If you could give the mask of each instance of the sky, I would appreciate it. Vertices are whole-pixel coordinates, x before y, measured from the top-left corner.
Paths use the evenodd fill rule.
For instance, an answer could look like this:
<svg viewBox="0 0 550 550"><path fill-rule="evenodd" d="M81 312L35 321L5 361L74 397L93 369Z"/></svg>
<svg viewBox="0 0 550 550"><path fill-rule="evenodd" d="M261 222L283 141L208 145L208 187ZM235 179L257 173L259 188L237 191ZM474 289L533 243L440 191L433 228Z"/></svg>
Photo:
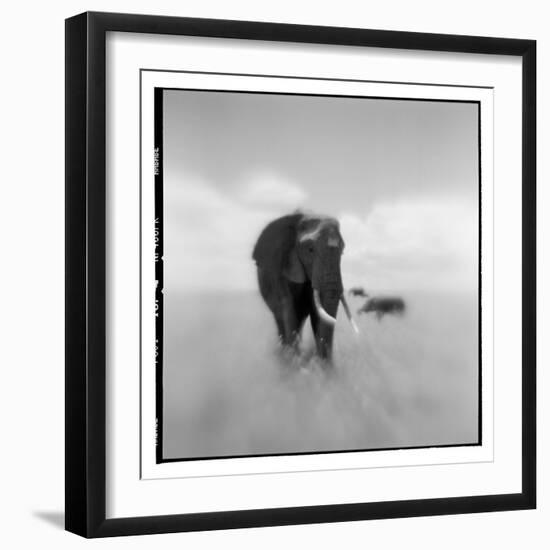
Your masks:
<svg viewBox="0 0 550 550"><path fill-rule="evenodd" d="M476 291L478 276L478 106L470 103L174 90L164 91L164 262L166 291L229 291L257 289L256 270L250 254L261 229L276 217L302 209L338 217L346 246L342 260L342 273L345 286L363 286L368 289L390 291L436 290Z"/></svg>

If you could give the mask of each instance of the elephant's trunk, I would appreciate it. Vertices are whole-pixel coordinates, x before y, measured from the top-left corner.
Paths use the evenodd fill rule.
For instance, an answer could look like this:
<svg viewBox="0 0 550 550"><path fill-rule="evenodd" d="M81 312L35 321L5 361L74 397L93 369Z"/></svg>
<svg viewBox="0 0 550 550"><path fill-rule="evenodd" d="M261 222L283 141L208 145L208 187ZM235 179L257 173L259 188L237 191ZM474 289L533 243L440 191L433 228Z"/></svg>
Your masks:
<svg viewBox="0 0 550 550"><path fill-rule="evenodd" d="M341 250L337 247L329 246L319 253L317 260L313 265L312 275L313 303L319 322L315 332L318 352L321 357L330 360L332 353L332 345L338 307L343 290L340 268L340 262Z"/></svg>
<svg viewBox="0 0 550 550"><path fill-rule="evenodd" d="M326 246L319 255L317 261L313 264L312 283L314 291L314 304L320 318L328 324L333 326L336 320L336 315L339 302L343 292L343 287L340 269L340 257L341 253L338 247L330 246Z"/></svg>

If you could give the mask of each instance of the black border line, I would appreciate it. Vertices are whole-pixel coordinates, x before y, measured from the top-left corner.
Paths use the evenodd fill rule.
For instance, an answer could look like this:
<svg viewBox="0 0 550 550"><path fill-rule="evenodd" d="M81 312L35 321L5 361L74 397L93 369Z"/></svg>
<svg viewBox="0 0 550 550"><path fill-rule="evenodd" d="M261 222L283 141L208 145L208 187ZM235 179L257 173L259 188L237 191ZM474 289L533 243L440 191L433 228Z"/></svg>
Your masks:
<svg viewBox="0 0 550 550"><path fill-rule="evenodd" d="M478 188L479 192L478 199L478 294L478 363L479 367L478 372L478 443L482 446L483 428L483 396L482 385L483 379L482 356L482 335L483 330L482 325L483 314L482 307L482 298L483 294L482 285L482 207L482 149L481 102L478 102L478 181L479 183ZM491 341L490 345L493 345Z"/></svg>
<svg viewBox="0 0 550 550"><path fill-rule="evenodd" d="M344 449L316 451L307 451L276 453L260 454L226 455L199 457L169 458L163 458L156 464L168 463L221 460L230 459L241 459L267 457L294 456L327 455L333 455L347 453L398 451L426 449L453 448L476 447L481 445L477 442L472 443L429 445L373 448L361 449ZM446 466L450 463L427 463L425 464L416 464L413 466ZM327 471L327 469L319 470L313 469L311 470L298 470L301 472L308 472ZM289 473L295 473L295 471L277 470L278 474ZM360 467L355 467L351 468L340 468L344 470L355 469L363 469ZM329 468L328 471L334 471L340 469L334 468ZM215 477L217 474L212 474L204 477ZM261 476L270 472L260 472ZM406 464L402 466L410 467L411 465ZM170 477L175 478L179 476L174 475ZM250 474L238 474L241 475L252 475ZM368 469L367 466L362 468ZM394 466L388 466L389 468Z"/></svg>
<svg viewBox="0 0 550 550"><path fill-rule="evenodd" d="M165 69L141 68L140 72L182 73L187 74L197 74L217 76L236 76L260 78L270 78L300 80L331 81L338 82L361 83L384 84L392 84L418 86L443 87L483 89L495 89L491 86L429 83L421 82L389 81L362 79L340 78L318 77L308 77L293 75L267 74L241 73L206 71L178 70L172 69Z"/></svg>
<svg viewBox="0 0 550 550"><path fill-rule="evenodd" d="M155 234L155 255L155 281L156 285L155 292L155 387L156 421L155 453L157 463L162 462L163 448L163 437L164 373L164 294L164 241L163 237L164 231L164 189L163 180L164 176L163 133L164 119L163 102L164 92L162 88L154 88L154 161L155 165L154 180L154 198ZM142 323L142 317L140 312L140 326ZM140 379L140 386L144 383Z"/></svg>
<svg viewBox="0 0 550 550"><path fill-rule="evenodd" d="M178 88L164 87L163 90L168 91L177 91L225 93L245 94L268 95L302 96L307 97L329 98L375 100L382 101L406 101L450 103L467 103L472 104L479 103L479 100L460 100L456 99L426 98L376 96L371 96L348 94L332 94L310 93L288 92L254 91L219 88L214 89L188 88Z"/></svg>
<svg viewBox="0 0 550 550"><path fill-rule="evenodd" d="M532 509L536 507L536 129L536 41L515 39L266 23L112 13L85 12L65 21L66 165L66 265L65 462L66 529L85 537L98 537L349 521ZM522 490L513 493L347 504L340 504L117 518L106 518L106 441L105 270L106 266L105 199L106 122L105 115L106 69L106 35L112 32L123 32L340 45L516 56L522 61L522 427Z"/></svg>
<svg viewBox="0 0 550 550"><path fill-rule="evenodd" d="M162 92L169 91L212 93L232 93L241 94L342 99L352 99L382 101L399 101L445 103L477 104L478 198L478 263L478 372L477 391L478 395L477 442L405 446L299 451L268 453L234 454L205 456L173 457L165 458L163 444L164 419L163 398L163 376L164 364L162 358L163 322L157 318L156 327L156 338L160 359L155 372L156 418L157 427L156 434L156 464L168 463L217 460L241 458L324 455L333 454L445 448L456 447L454 448L482 446L482 368L481 275L481 186L481 101L433 98L425 98L308 93L280 92L249 90L230 90L222 88L213 89L162 87L155 87L154 114L155 146L162 148L162 130L165 113L162 108ZM163 170L155 179L155 213L162 217L163 185ZM163 269L157 270L156 280L162 283ZM162 293L157 293L157 302L162 303ZM161 223L160 242L164 239L163 227ZM192 71L169 71L173 73L189 73ZM159 311L162 317L163 310L160 306ZM140 118L142 106L140 102ZM220 76L225 73L215 73ZM158 120L159 113L162 120ZM140 225L140 234L143 229Z"/></svg>

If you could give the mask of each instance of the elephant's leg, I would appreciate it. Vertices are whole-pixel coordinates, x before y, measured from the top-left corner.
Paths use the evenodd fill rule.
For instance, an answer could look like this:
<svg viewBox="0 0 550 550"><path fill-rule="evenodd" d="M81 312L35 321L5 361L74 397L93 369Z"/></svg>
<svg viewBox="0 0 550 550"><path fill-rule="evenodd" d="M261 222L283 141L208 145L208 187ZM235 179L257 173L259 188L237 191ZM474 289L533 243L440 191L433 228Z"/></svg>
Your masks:
<svg viewBox="0 0 550 550"><path fill-rule="evenodd" d="M285 347L293 349L297 349L300 335L303 324L309 313L309 307L308 302L304 300L305 293L302 285L289 284L287 280L283 279L263 270L258 269L258 280L261 294L264 300L272 312L274 316L277 327L280 342Z"/></svg>
<svg viewBox="0 0 550 550"><path fill-rule="evenodd" d="M283 294L280 287L281 286L273 275L267 271L258 268L257 274L260 293L273 315L276 323L279 339L283 344L287 338L287 323L282 305L282 299L281 297Z"/></svg>
<svg viewBox="0 0 550 550"><path fill-rule="evenodd" d="M322 358L330 360L332 356L332 352L334 332L334 327L326 324L322 322L320 322L318 329L317 347L319 355Z"/></svg>
<svg viewBox="0 0 550 550"><path fill-rule="evenodd" d="M288 301L290 314L288 319L289 337L293 345L297 347L305 321L310 313L310 303L309 296L311 292L308 284L299 284L289 283L288 288Z"/></svg>
<svg viewBox="0 0 550 550"><path fill-rule="evenodd" d="M319 327L320 320L318 315L314 308L312 307L310 315L310 320L311 326L315 339L316 341Z"/></svg>
<svg viewBox="0 0 550 550"><path fill-rule="evenodd" d="M282 343L284 341L285 335L285 326L283 320L281 316L274 315L277 327L279 339Z"/></svg>
<svg viewBox="0 0 550 550"><path fill-rule="evenodd" d="M294 351L298 351L303 325L309 313L309 305L307 289L301 284L295 284L289 283L284 288L283 295L281 301L281 322L283 329L280 333L281 337L281 341L284 346Z"/></svg>
<svg viewBox="0 0 550 550"><path fill-rule="evenodd" d="M297 348L299 341L299 337L303 322L295 303L291 296L288 296L283 299L282 306L282 318L283 332L282 341L283 345Z"/></svg>

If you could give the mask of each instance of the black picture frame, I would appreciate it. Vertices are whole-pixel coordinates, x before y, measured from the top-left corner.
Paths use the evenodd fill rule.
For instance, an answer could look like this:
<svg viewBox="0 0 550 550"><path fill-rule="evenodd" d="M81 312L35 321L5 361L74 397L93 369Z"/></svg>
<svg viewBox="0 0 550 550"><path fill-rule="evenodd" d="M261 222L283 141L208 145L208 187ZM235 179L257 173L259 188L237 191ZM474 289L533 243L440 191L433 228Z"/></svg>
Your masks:
<svg viewBox="0 0 550 550"><path fill-rule="evenodd" d="M433 34L204 19L87 12L66 20L66 395L66 530L87 537L98 537L344 521L528 509L536 507L536 41L529 40ZM520 493L371 503L325 505L301 507L106 519L106 441L106 213L105 92L106 86L105 47L107 31L280 41L301 43L361 46L517 56L522 60L522 373L522 489Z"/></svg>

